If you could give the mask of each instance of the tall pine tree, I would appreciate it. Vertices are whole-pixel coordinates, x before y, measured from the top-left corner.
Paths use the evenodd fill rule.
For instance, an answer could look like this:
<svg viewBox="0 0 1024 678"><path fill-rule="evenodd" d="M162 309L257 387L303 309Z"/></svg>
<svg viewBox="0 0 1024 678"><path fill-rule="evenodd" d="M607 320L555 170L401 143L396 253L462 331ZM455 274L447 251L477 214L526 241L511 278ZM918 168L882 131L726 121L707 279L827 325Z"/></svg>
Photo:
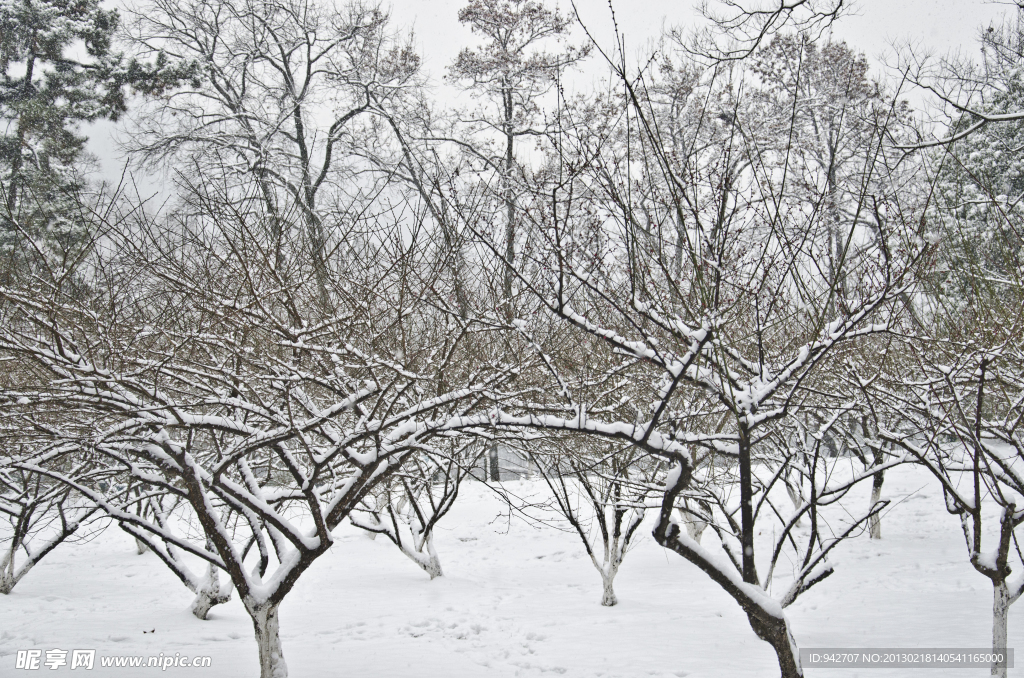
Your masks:
<svg viewBox="0 0 1024 678"><path fill-rule="evenodd" d="M0 84L0 250L6 275L20 268L26 254L65 254L76 249L83 237L81 221L74 218L82 181L75 165L83 154L86 138L81 132L82 123L103 119L116 120L125 110L124 84L128 83L130 70L121 67L121 57L112 48L112 38L118 23L117 11L100 9L98 0L4 0L0 2L0 58L4 72Z"/></svg>

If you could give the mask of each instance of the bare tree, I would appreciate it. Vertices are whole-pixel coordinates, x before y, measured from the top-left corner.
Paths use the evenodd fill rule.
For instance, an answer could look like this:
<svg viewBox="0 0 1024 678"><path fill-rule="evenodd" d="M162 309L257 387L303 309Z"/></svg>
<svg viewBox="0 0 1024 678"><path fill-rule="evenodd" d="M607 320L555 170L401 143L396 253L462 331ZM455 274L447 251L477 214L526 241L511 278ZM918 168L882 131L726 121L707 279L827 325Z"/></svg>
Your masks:
<svg viewBox="0 0 1024 678"><path fill-rule="evenodd" d="M554 511L567 526L562 528L576 534L583 544L587 554L602 580L602 606L615 606L618 602L614 589L614 581L646 515L650 497L658 491L657 484L663 464L660 460L639 452L632 446L574 435L545 440L530 440L527 449L532 465L551 493L552 499L539 507L532 506L531 517L553 523L542 515L534 515L538 508L543 512Z"/></svg>
<svg viewBox="0 0 1024 678"><path fill-rule="evenodd" d="M463 482L482 457L484 446L478 441L471 440L467 443L452 445L446 450L439 444L436 449L443 456L413 455L400 471L394 474L363 501L361 506L350 514L351 523L373 534L383 534L408 557L433 579L443 575L441 564L433 543L434 530L439 522L453 506Z"/></svg>
<svg viewBox="0 0 1024 678"><path fill-rule="evenodd" d="M945 340L914 340L919 369L917 378L907 379L905 374L876 385L876 393L899 405L905 415L903 430L881 431L880 436L915 456L941 483L947 511L960 517L970 562L976 571L991 580L993 588L993 652L1004 654L1008 645L1007 626L1009 608L1024 592L1024 576L1010 577L1015 567L1024 567L1024 558L1017 529L1024 521L1024 511L1016 506L1016 498L1024 494L1024 442L1020 425L1022 419L1021 402L1024 385L1020 379L1019 337L1016 330L999 346L980 346ZM995 521L993 549L984 549L986 528ZM1006 677L1006 662L993 664L992 675Z"/></svg>
<svg viewBox="0 0 1024 678"><path fill-rule="evenodd" d="M326 286L327 261L338 248L323 220L339 210L359 209L358 195L373 195L381 189L350 158L378 142L373 119L379 112L393 106L415 82L419 61L408 43L390 34L387 15L375 6L352 2L336 9L311 0L208 2L204 0L159 0L133 10L130 32L136 49L145 57L152 55L181 67L194 65L199 74L193 82L151 90L150 104L137 112L130 148L145 168L155 168L176 159L178 172L222 175L237 183L257 182L278 251L296 225L301 225L322 287Z"/></svg>

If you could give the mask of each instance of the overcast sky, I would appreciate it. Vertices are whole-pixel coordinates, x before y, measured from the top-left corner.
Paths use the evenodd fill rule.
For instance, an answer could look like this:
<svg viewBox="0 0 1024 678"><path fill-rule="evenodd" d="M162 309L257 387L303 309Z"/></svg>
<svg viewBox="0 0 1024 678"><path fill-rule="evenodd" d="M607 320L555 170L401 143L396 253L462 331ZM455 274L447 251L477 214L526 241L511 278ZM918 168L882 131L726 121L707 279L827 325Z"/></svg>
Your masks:
<svg viewBox="0 0 1024 678"><path fill-rule="evenodd" d="M833 37L844 40L870 57L873 63L880 64L895 42L911 42L916 50L942 54L957 50L972 56L978 52L977 37L981 29L1011 9L1007 4L982 0L854 0L844 17L833 28ZM479 40L457 21L458 11L467 0L391 0L391 21L396 28L413 28L425 69L437 84L461 48ZM626 39L627 53L638 54L667 27L691 28L702 23L696 0L614 0L616 21ZM615 45L608 0L577 0L577 8L589 31L602 45ZM104 176L115 181L124 163L111 138L111 125L103 125L90 132L90 150L99 158ZM571 10L570 2L548 2L566 12Z"/></svg>
<svg viewBox="0 0 1024 678"><path fill-rule="evenodd" d="M939 52L957 49L976 52L976 36L981 28L1008 10L1007 5L979 0L853 0L847 14L835 27L834 36L848 42L874 58L886 52L893 40L910 40L921 47ZM395 24L415 27L417 42L428 69L438 78L461 47L473 41L468 30L458 24L457 15L465 0L392 0L392 19ZM688 28L703 22L694 0L614 0L616 20L630 47L639 48L659 35L663 26ZM597 39L605 44L615 44L607 0L576 0L580 16ZM564 0L556 3L564 13L571 10L570 3Z"/></svg>

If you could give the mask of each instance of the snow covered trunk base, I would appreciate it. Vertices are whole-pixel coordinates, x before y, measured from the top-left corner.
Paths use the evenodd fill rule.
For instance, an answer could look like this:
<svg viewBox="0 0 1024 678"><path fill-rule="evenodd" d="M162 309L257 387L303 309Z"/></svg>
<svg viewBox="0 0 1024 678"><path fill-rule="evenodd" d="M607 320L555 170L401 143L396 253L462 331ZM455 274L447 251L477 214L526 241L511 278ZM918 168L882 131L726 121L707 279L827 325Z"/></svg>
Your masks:
<svg viewBox="0 0 1024 678"><path fill-rule="evenodd" d="M288 672L282 649L279 632L278 604L268 604L256 605L248 601L246 606L253 621L260 660L260 678L287 678Z"/></svg>
<svg viewBox="0 0 1024 678"><path fill-rule="evenodd" d="M148 545L143 541L137 538L136 539L137 551L137 555L142 555L149 550Z"/></svg>
<svg viewBox="0 0 1024 678"><path fill-rule="evenodd" d="M15 571L13 560L13 553L10 553L9 560L5 559L3 563L0 563L0 594L6 595L10 593L18 582L34 567L36 561L31 559L24 563L19 570Z"/></svg>
<svg viewBox="0 0 1024 678"><path fill-rule="evenodd" d="M402 552L428 574L431 580L443 576L440 560L433 546L433 536L432 532L423 537L419 535L413 535L421 538L412 540L419 542L419 548L415 548L408 540L391 540L396 542Z"/></svg>
<svg viewBox="0 0 1024 678"><path fill-rule="evenodd" d="M618 601L613 588L613 582L617 571L617 567L602 572L603 593L600 605L610 607L616 605Z"/></svg>
<svg viewBox="0 0 1024 678"><path fill-rule="evenodd" d="M443 576L442 568L438 557L431 544L428 545L427 553L419 552L411 552L404 549L402 550L427 573L431 580Z"/></svg>
<svg viewBox="0 0 1024 678"><path fill-rule="evenodd" d="M217 595L206 590L203 590L198 593L191 606L191 612L199 619L205 621L210 610L216 605L226 602L229 599L222 599Z"/></svg>
<svg viewBox="0 0 1024 678"><path fill-rule="evenodd" d="M0 593L7 595L12 591L18 580L7 571L5 571L0 574Z"/></svg>
<svg viewBox="0 0 1024 678"><path fill-rule="evenodd" d="M214 606L228 602L231 597L230 588L223 592L220 587L217 568L210 565L206 579L196 591L196 597L191 606L192 613L200 620L206 620L209 612Z"/></svg>
<svg viewBox="0 0 1024 678"><path fill-rule="evenodd" d="M993 653L1006 652L1007 644L1008 612L1012 601L1006 581L1002 580L994 585L993 610L993 624L992 647ZM991 675L1003 678L1007 678L1007 669L1005 665L993 664Z"/></svg>

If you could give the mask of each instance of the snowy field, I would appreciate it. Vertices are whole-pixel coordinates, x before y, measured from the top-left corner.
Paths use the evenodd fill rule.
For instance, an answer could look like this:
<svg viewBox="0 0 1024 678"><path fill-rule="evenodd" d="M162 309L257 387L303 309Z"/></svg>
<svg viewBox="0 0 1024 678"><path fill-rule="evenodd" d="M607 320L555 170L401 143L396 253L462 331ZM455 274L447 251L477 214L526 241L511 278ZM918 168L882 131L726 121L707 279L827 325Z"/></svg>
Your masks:
<svg viewBox="0 0 1024 678"><path fill-rule="evenodd" d="M338 529L336 545L305 574L280 609L283 646L291 675L315 678L446 678L563 676L584 678L763 677L779 675L772 647L756 638L737 605L699 570L645 536L625 560L616 582L619 606L600 607L601 581L575 535L517 519L487 487L474 482L466 484L452 512L439 526L436 542L446 576L432 581L383 537L373 540L349 525ZM187 610L193 596L152 553L136 555L134 540L114 527L88 543L64 546L46 558L0 604L0 676L75 675L123 677L155 674L251 678L259 673L252 623L237 598L213 610L208 621L199 621ZM919 469L901 468L887 475L885 495L894 501L883 521L881 542L861 537L841 545L834 557L837 573L801 597L788 612L801 647L987 647L991 637L991 584L969 565L957 519L944 511L939 486ZM98 655L209 655L212 668L113 668L70 671L69 667L31 671L14 669L18 649L95 649ZM911 674L929 678L988 675L988 669L807 669L807 677L878 678ZM520 496L538 496L542 486L526 480L505 483L505 490ZM1024 650L1024 626L1011 608L1009 646Z"/></svg>

